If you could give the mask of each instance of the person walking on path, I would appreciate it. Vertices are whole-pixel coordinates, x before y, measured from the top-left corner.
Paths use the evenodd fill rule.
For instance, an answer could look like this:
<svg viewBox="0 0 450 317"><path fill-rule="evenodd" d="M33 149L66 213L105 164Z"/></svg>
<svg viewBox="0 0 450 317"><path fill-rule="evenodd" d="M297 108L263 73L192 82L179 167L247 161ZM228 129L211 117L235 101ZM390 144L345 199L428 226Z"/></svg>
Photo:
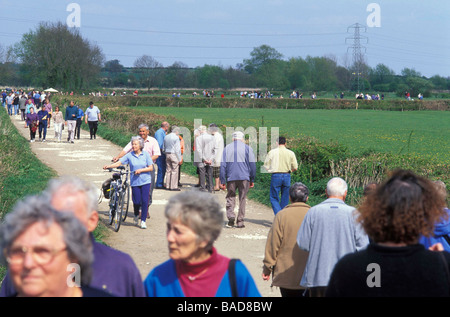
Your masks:
<svg viewBox="0 0 450 317"><path fill-rule="evenodd" d="M179 167L182 163L181 147L179 135L181 129L176 126L172 126L171 132L164 139L164 153L166 156L166 177L165 186L167 190L176 191L181 191L178 187L178 177Z"/></svg>
<svg viewBox="0 0 450 317"><path fill-rule="evenodd" d="M44 107L38 111L39 123L39 140L43 142L46 142L46 138L48 123L49 120L48 119L49 114L45 109Z"/></svg>
<svg viewBox="0 0 450 317"><path fill-rule="evenodd" d="M6 98L6 100L8 113L11 117L13 114L13 108L14 94L11 92Z"/></svg>
<svg viewBox="0 0 450 317"><path fill-rule="evenodd" d="M91 101L88 108L86 109L85 114L85 123L88 124L90 132L90 139L92 140L93 138L96 139L96 135L98 127L98 122L102 121L101 120L101 116L99 108Z"/></svg>
<svg viewBox="0 0 450 317"><path fill-rule="evenodd" d="M226 201L226 211L228 222L227 227L233 227L236 220L236 228L245 228L244 222L246 198L249 188L253 188L256 174L256 160L252 148L245 144L244 135L241 131L235 131L232 136L232 143L228 144L224 149L221 162L220 174L220 178L222 189L227 190ZM236 199L236 189L239 193L239 209L237 219L234 211Z"/></svg>
<svg viewBox="0 0 450 317"><path fill-rule="evenodd" d="M290 187L289 192L291 204L288 205L278 213L277 213L267 238L263 263L263 269L262 276L263 280L268 281L272 273L273 277L272 285L279 287L282 297L301 297L305 296L305 288L300 285L300 281L304 271L308 257L308 253L298 248L296 240L298 231L310 206L306 204L309 194L309 190L304 184L297 182Z"/></svg>
<svg viewBox="0 0 450 317"><path fill-rule="evenodd" d="M47 111L49 115L48 116L48 128L50 128L50 123L53 113L53 108L48 98L45 98L44 100L44 104L43 108Z"/></svg>
<svg viewBox="0 0 450 317"><path fill-rule="evenodd" d="M138 126L138 133L140 137L144 140L144 151L148 152L153 162L155 162L161 154L159 145L156 139L150 136L149 126L143 123ZM152 204L153 190L155 186L156 181L155 168L155 163L153 163L153 168L151 172L150 171L151 177L151 184L150 188L148 206L150 207ZM118 155L111 160L115 163L121 158L128 153L132 151L132 145L130 141ZM150 213L148 213L147 218L150 218Z"/></svg>
<svg viewBox="0 0 450 317"><path fill-rule="evenodd" d="M68 142L73 143L74 143L75 131L77 119L78 112L78 108L74 106L74 102L72 100L69 105L66 109L65 120L65 124L67 125L68 129Z"/></svg>
<svg viewBox="0 0 450 317"><path fill-rule="evenodd" d="M194 162L196 163L199 170L199 183L201 191L213 192L213 176L212 165L214 157L214 138L207 130L206 126L203 125L198 128L199 132L199 136L195 138L195 143Z"/></svg>
<svg viewBox="0 0 450 317"><path fill-rule="evenodd" d="M75 136L79 141L80 137L81 127L83 120L85 114L81 108L81 106L77 106L78 110L77 111L77 120L75 130Z"/></svg>
<svg viewBox="0 0 450 317"><path fill-rule="evenodd" d="M323 297L333 269L338 260L347 254L355 252L365 247L370 243L367 235L361 225L356 221L357 217L356 209L346 204L345 199L347 195L347 183L341 178L335 177L327 182L326 191L327 199L321 203L309 209L302 223L297 236L297 244L303 250L309 252L307 263L301 281L300 285L308 289L309 296L314 297Z"/></svg>
<svg viewBox="0 0 450 317"><path fill-rule="evenodd" d="M297 160L294 152L286 148L286 137L279 137L277 144L279 144L277 148L271 150L266 157L264 164L265 169L271 174L270 193L270 200L274 214L276 215L279 211L288 205L289 201L289 191L291 180L291 172L297 171L298 165ZM279 198L281 193L281 199Z"/></svg>
<svg viewBox="0 0 450 317"><path fill-rule="evenodd" d="M55 133L55 137L60 143L62 136L62 131L64 124L64 120L63 115L59 108L59 106L55 106L55 110L53 114L54 128Z"/></svg>
<svg viewBox="0 0 450 317"><path fill-rule="evenodd" d="M160 129L159 129L155 132L155 136L154 136L157 141L159 145L161 154L158 158L156 162L156 164L158 168L157 172L156 187L158 189L165 189L164 182L165 175L166 171L166 156L163 151L164 139L171 125L167 122L162 122L161 125Z"/></svg>
<svg viewBox="0 0 450 317"><path fill-rule="evenodd" d="M27 97L24 92L20 97L19 100L19 108L21 116L21 120L24 121L26 120L26 111Z"/></svg>
<svg viewBox="0 0 450 317"><path fill-rule="evenodd" d="M148 152L143 151L144 145L144 140L139 136L135 136L131 138L132 149L134 149L116 162L110 165L105 165L103 169L115 168L119 166L129 164L130 166L130 184L132 191L132 197L134 209L134 220L137 225L139 222L139 216L140 210L142 210L140 227L143 229L147 229L146 222L148 211L148 203L151 184L151 177L150 173L153 169L153 162Z"/></svg>
<svg viewBox="0 0 450 317"><path fill-rule="evenodd" d="M224 146L224 139L222 134L216 124L212 123L209 126L210 131L214 138L214 147L213 151L214 155L213 162L213 169L212 174L213 172L214 186L214 191L219 191L220 189L220 165L222 157Z"/></svg>
<svg viewBox="0 0 450 317"><path fill-rule="evenodd" d="M27 114L25 129L27 127L29 127L30 133L30 142L35 142L35 137L37 129L38 129L39 119L38 115L35 113L35 109L34 107L30 107L30 113Z"/></svg>

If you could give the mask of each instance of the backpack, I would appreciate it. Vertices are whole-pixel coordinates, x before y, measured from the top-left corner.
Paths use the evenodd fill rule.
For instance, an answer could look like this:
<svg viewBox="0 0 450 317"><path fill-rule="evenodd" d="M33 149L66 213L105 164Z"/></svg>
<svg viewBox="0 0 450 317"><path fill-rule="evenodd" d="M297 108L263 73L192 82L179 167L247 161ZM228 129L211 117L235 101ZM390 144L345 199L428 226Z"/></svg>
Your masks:
<svg viewBox="0 0 450 317"><path fill-rule="evenodd" d="M112 179L113 178L110 178L108 179L102 183L102 190L103 194L106 199L110 199L110 186Z"/></svg>

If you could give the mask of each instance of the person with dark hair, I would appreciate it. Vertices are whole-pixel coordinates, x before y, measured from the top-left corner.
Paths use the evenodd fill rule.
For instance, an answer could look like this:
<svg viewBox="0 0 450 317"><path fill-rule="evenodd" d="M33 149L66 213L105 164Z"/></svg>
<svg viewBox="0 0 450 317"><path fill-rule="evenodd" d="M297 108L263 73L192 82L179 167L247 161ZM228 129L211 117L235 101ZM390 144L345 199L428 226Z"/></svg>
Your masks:
<svg viewBox="0 0 450 317"><path fill-rule="evenodd" d="M267 155L264 164L265 169L272 174L270 186L270 201L275 215L289 203L289 189L291 181L291 172L297 171L298 165L297 160L294 152L286 148L286 137L279 137L278 142L277 141L278 147L271 150Z"/></svg>
<svg viewBox="0 0 450 317"><path fill-rule="evenodd" d="M296 182L289 188L289 193L291 204L288 205L276 215L272 226L268 234L265 250L265 256L263 262L263 268L262 279L268 281L272 273L273 277L272 285L280 288L281 295L284 297L301 297L305 295L305 288L299 285L306 263L308 257L308 253L298 248L296 241L297 233L310 206L306 203L308 199L309 193L308 187L300 182Z"/></svg>
<svg viewBox="0 0 450 317"><path fill-rule="evenodd" d="M161 123L161 127L156 131L154 137L157 141L159 145L160 149L160 155L157 159L156 161L157 169L157 176L155 184L155 188L158 189L165 189L164 183L166 170L166 156L163 151L164 139L171 125L167 122L165 121Z"/></svg>
<svg viewBox="0 0 450 317"><path fill-rule="evenodd" d="M78 108L74 106L74 102L72 100L69 105L66 109L65 116L65 123L68 127L68 142L73 143L74 143L75 133L76 123L78 112Z"/></svg>
<svg viewBox="0 0 450 317"><path fill-rule="evenodd" d="M449 270L450 258L450 253L446 252L428 250L418 242L420 235L427 236L433 233L434 226L437 221L448 217L444 209L444 199L430 180L405 170L395 170L392 175L367 197L359 208L359 215L358 220L372 240L371 244L365 250L342 257L334 268L327 288L326 295L332 297L421 297L450 296Z"/></svg>
<svg viewBox="0 0 450 317"><path fill-rule="evenodd" d="M96 135L98 127L98 122L102 121L101 120L101 116L99 108L91 101L88 108L86 109L85 114L85 123L89 125L90 135L90 136L91 141L93 138L96 139Z"/></svg>
<svg viewBox="0 0 450 317"><path fill-rule="evenodd" d="M80 139L80 135L82 122L84 115L85 115L82 109L81 110L81 106L77 106L78 110L77 111L77 117L75 131L75 138Z"/></svg>
<svg viewBox="0 0 450 317"><path fill-rule="evenodd" d="M366 186L365 186L363 191L363 195L366 197L373 191L376 189L377 184L373 182L368 183Z"/></svg>

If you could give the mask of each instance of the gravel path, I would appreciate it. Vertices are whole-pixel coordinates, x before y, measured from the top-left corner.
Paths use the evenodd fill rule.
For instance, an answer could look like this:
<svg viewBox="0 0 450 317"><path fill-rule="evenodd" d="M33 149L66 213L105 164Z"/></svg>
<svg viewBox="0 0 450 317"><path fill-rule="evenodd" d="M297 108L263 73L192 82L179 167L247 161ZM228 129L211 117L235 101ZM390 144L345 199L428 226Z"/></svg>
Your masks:
<svg viewBox="0 0 450 317"><path fill-rule="evenodd" d="M42 162L52 168L60 175L74 175L91 182L100 190L101 185L111 174L103 171L102 167L121 151L121 148L100 137L94 140L90 140L89 131L81 131L81 138L72 144L65 141L57 142L54 138L53 121L47 133L46 143L37 141L30 144L32 150ZM144 279L152 268L168 259L167 245L165 236L166 222L164 215L164 208L168 199L174 192L155 189L153 193L153 202L149 210L151 217L147 222L147 229L141 229L133 225L132 214L132 207L129 212L129 216L121 226L119 232L110 231L104 239L106 244L129 254L135 261ZM262 280L262 263L267 234L273 221L273 214L272 209L248 199L246 209L245 228L241 229L225 227L215 245L219 253L231 258L239 258L247 267L251 273L263 297L279 297L279 289L270 287L270 283ZM191 190L197 182L197 178L189 175L181 174L182 191ZM19 116L11 116L12 121L23 136L29 141L29 129L24 128L24 123ZM101 219L108 228L107 219L108 201L104 198L99 207L99 212ZM225 208L225 191L213 193ZM63 139L67 140L67 126L63 133Z"/></svg>

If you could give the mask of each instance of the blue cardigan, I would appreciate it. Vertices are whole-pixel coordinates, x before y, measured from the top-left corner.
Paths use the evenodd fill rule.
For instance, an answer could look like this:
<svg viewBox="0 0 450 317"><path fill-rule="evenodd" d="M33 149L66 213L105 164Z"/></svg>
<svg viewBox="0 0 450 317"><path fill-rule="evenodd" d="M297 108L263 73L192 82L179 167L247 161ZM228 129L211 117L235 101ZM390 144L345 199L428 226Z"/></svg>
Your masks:
<svg viewBox="0 0 450 317"><path fill-rule="evenodd" d="M154 268L149 274L144 281L144 286L147 296L152 297L185 297L176 272L175 261L171 259ZM239 297L260 297L260 294L253 279L247 269L241 261L236 261L236 277L238 293ZM223 277L216 294L216 297L232 297L228 270Z"/></svg>

